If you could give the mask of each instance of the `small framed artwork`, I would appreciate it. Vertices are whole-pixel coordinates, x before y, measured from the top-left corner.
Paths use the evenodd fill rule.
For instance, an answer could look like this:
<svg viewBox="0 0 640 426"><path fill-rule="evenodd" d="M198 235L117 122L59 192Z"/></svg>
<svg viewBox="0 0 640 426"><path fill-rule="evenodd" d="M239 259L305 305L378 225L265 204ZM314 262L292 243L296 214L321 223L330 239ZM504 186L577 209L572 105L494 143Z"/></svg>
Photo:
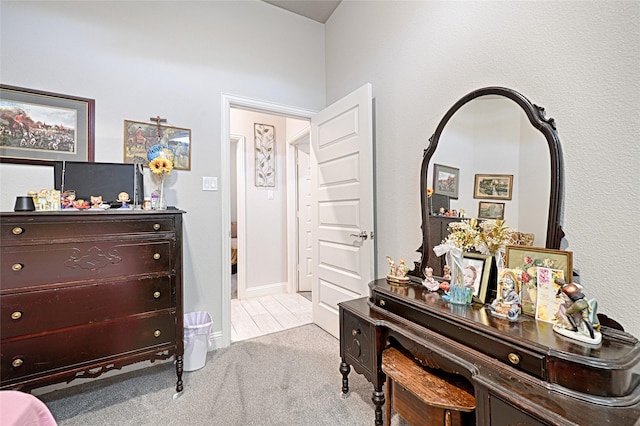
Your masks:
<svg viewBox="0 0 640 426"><path fill-rule="evenodd" d="M457 200L459 191L459 169L439 164L434 164L434 172L433 183L434 193L448 196Z"/></svg>
<svg viewBox="0 0 640 426"><path fill-rule="evenodd" d="M474 198L482 199L512 200L513 175L499 175L477 174L475 175L474 194Z"/></svg>
<svg viewBox="0 0 640 426"><path fill-rule="evenodd" d="M505 203L489 202L479 202L478 218L500 220L504 219L504 215Z"/></svg>
<svg viewBox="0 0 640 426"><path fill-rule="evenodd" d="M467 287L473 287L473 294L479 299L481 303L485 303L491 273L492 261L492 256L465 252L463 255L463 285Z"/></svg>
<svg viewBox="0 0 640 426"><path fill-rule="evenodd" d="M536 313L538 289L538 274L545 274L552 273L554 277L563 277L566 283L572 282L572 252L567 251L534 247L520 246L507 246L505 264L507 268L522 270L522 290L521 294L522 312L528 315L535 316ZM549 280L544 280L543 284L547 283L552 286L554 284ZM549 301L544 304L549 306Z"/></svg>
<svg viewBox="0 0 640 426"><path fill-rule="evenodd" d="M276 152L275 127L270 125L255 123L254 128L255 158L255 165L256 169L255 184L256 187L275 187L276 159Z"/></svg>
<svg viewBox="0 0 640 426"><path fill-rule="evenodd" d="M94 162L95 112L95 100L0 84L0 162L40 165L52 165L58 161Z"/></svg>
<svg viewBox="0 0 640 426"><path fill-rule="evenodd" d="M163 125L158 126L158 124L124 120L124 163L129 164L134 164L138 163L144 166L148 166L149 161L147 155L148 150L153 146L159 144L166 145L174 155L173 164L174 169L181 170L190 170L191 146L191 129L181 128Z"/></svg>

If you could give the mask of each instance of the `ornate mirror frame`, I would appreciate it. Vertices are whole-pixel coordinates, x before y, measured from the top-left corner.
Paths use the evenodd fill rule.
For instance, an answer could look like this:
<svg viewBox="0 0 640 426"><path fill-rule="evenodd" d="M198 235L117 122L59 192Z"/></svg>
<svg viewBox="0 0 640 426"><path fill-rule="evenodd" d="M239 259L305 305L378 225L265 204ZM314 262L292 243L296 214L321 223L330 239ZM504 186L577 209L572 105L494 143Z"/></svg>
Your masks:
<svg viewBox="0 0 640 426"><path fill-rule="evenodd" d="M438 125L434 133L429 139L429 145L424 152L421 168L420 184L422 219L422 246L416 251L421 252L421 260L415 263L416 267L409 273L417 277L424 278L424 273L429 257L434 255L428 245L430 232L428 216L429 212L426 191L428 184L428 169L430 161L437 148L443 130L453 115L465 104L481 96L492 95L502 96L512 100L523 109L531 124L543 134L548 144L550 156L550 183L549 206L546 241L545 248L559 249L564 233L560 224L563 204L563 157L554 119L546 117L544 108L534 104L521 94L514 90L501 87L485 87L469 93L456 102L447 112Z"/></svg>

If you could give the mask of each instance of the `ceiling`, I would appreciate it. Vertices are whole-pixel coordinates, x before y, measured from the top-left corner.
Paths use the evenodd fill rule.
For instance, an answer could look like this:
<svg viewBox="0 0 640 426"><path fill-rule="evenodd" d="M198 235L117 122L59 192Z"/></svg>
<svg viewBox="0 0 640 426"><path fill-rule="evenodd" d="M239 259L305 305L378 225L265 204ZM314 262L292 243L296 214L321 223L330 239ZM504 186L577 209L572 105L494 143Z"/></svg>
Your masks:
<svg viewBox="0 0 640 426"><path fill-rule="evenodd" d="M313 20L318 22L324 24L341 2L343 0L283 0L279 1L263 0L265 2Z"/></svg>

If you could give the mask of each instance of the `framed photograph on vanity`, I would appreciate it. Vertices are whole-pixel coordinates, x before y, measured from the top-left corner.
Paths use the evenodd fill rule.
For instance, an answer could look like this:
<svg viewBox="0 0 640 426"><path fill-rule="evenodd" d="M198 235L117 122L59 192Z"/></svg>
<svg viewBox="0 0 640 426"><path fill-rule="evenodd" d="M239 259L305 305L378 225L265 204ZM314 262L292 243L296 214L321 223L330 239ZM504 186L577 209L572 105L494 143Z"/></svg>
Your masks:
<svg viewBox="0 0 640 426"><path fill-rule="evenodd" d="M434 164L434 170L433 183L434 193L448 196L450 198L457 199L459 191L459 169L439 164Z"/></svg>
<svg viewBox="0 0 640 426"><path fill-rule="evenodd" d="M538 287L537 279L540 268L561 271L566 283L572 283L572 252L568 251L535 247L523 246L506 246L505 268L509 268L522 270L522 290L521 294L522 312L528 315L535 316L536 312Z"/></svg>
<svg viewBox="0 0 640 426"><path fill-rule="evenodd" d="M77 161L94 162L95 112L95 101L91 99L0 84L0 162L51 166L57 161Z"/></svg>
<svg viewBox="0 0 640 426"><path fill-rule="evenodd" d="M480 202L478 212L478 218L500 220L504 219L504 215L505 203L489 202Z"/></svg>
<svg viewBox="0 0 640 426"><path fill-rule="evenodd" d="M149 163L147 152L152 146L159 144L166 145L173 154L173 168L179 170L190 170L191 148L191 129L161 125L158 133L158 124L124 120L124 164L131 164L139 163L146 167Z"/></svg>
<svg viewBox="0 0 640 426"><path fill-rule="evenodd" d="M485 303L491 271L493 256L465 252L463 255L463 285L469 287L473 286L473 294L479 299L481 303Z"/></svg>
<svg viewBox="0 0 640 426"><path fill-rule="evenodd" d="M481 199L512 200L513 175L503 175L475 174L474 193L474 198Z"/></svg>

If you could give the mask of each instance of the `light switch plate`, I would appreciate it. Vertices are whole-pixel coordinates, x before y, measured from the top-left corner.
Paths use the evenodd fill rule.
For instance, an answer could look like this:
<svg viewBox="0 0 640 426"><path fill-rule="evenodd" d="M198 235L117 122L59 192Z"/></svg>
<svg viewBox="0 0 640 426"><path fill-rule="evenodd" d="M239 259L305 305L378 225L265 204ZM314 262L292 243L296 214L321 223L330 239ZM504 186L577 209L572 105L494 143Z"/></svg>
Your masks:
<svg viewBox="0 0 640 426"><path fill-rule="evenodd" d="M205 191L217 191L218 189L217 181L217 177L209 177L203 176L202 179L202 190Z"/></svg>

